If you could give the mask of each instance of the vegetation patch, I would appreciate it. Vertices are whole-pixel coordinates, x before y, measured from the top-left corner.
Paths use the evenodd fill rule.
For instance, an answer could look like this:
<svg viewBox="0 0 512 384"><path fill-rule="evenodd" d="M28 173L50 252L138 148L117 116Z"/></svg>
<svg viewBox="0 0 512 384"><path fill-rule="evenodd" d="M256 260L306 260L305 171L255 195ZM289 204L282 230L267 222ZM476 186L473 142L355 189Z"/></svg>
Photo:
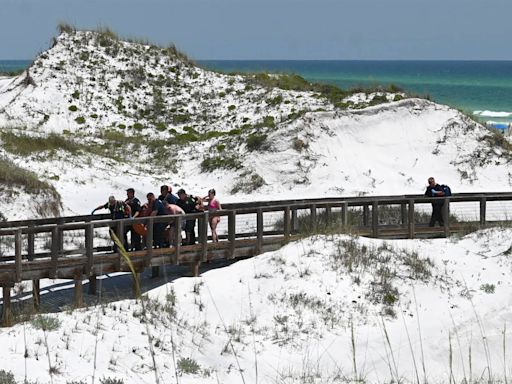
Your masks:
<svg viewBox="0 0 512 384"><path fill-rule="evenodd" d="M267 136L266 134L252 134L247 137L246 145L248 150L251 151L260 150L264 149L268 147L266 144Z"/></svg>
<svg viewBox="0 0 512 384"><path fill-rule="evenodd" d="M249 193L254 191L260 188L265 184L265 180L261 176L256 173L245 172L241 174L238 180L233 186L230 193L234 194L240 192Z"/></svg>
<svg viewBox="0 0 512 384"><path fill-rule="evenodd" d="M6 151L17 155L26 156L39 152L54 152L59 150L63 150L72 153L78 152L82 147L82 146L73 141L68 139L61 135L51 133L45 136L30 136L23 134L16 134L10 131L0 131L0 138L3 143L3 147Z"/></svg>
<svg viewBox="0 0 512 384"><path fill-rule="evenodd" d="M242 164L238 158L234 156L215 156L213 157L208 157L204 158L200 165L202 172L212 172L218 169L233 169L235 170L241 168Z"/></svg>

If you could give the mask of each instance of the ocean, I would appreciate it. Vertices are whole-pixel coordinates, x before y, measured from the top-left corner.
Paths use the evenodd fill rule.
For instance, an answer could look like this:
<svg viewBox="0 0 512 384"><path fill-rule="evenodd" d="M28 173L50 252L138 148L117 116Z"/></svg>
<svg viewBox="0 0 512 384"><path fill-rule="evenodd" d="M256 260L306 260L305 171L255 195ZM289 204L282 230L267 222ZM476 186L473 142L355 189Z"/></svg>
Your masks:
<svg viewBox="0 0 512 384"><path fill-rule="evenodd" d="M197 63L205 68L229 72L271 72L299 74L309 81L332 83L342 88L369 87L394 84L412 93L422 96L428 95L434 101L452 106L474 116L481 121L493 124L512 124L512 61L307 61L255 60L201 60ZM0 60L0 72L11 71L29 66L30 61L18 60Z"/></svg>

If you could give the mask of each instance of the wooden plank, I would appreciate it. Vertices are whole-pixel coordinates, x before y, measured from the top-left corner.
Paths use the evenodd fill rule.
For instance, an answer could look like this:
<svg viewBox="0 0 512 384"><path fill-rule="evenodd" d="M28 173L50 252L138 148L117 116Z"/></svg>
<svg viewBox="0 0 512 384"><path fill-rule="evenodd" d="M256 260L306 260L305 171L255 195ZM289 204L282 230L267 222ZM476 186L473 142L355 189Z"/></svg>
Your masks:
<svg viewBox="0 0 512 384"><path fill-rule="evenodd" d="M228 239L230 246L229 245L228 259L233 259L234 257L235 252L236 230L236 212L237 211L233 210L229 212L228 219Z"/></svg>
<svg viewBox="0 0 512 384"><path fill-rule="evenodd" d="M209 218L209 214L206 210L203 214L203 218L199 220L199 237L200 243L202 246L201 262L205 262L207 261L208 245L208 230Z"/></svg>
<svg viewBox="0 0 512 384"><path fill-rule="evenodd" d="M414 207L415 201L411 198L408 203L408 238L410 239L414 239L415 230L414 211Z"/></svg>
<svg viewBox="0 0 512 384"><path fill-rule="evenodd" d="M485 196L482 196L480 199L480 211L479 220L480 226L485 226L486 222L486 201L487 201Z"/></svg>
<svg viewBox="0 0 512 384"><path fill-rule="evenodd" d="M15 235L15 269L16 273L15 280L17 282L21 282L22 278L22 231L21 229L17 229Z"/></svg>
<svg viewBox="0 0 512 384"><path fill-rule="evenodd" d="M378 237L378 224L379 226L378 217L378 201L373 201L372 204L372 236L376 238Z"/></svg>
<svg viewBox="0 0 512 384"><path fill-rule="evenodd" d="M284 211L283 226L284 227L283 229L285 241L289 241L290 237L291 227L290 208L291 207L287 206Z"/></svg>

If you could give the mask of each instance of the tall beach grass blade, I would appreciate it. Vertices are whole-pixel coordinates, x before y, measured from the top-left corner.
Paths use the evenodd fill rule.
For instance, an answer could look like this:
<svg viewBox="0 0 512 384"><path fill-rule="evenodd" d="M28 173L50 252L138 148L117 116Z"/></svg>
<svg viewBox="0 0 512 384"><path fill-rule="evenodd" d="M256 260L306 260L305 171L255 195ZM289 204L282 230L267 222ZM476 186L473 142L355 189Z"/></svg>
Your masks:
<svg viewBox="0 0 512 384"><path fill-rule="evenodd" d="M421 359L423 374L423 382L426 384L427 382L426 368L425 363L424 350L423 346L421 329L419 315L418 305L414 286L412 286L413 298L414 298L416 314L416 318L420 343Z"/></svg>
<svg viewBox="0 0 512 384"><path fill-rule="evenodd" d="M141 296L140 284L139 283L134 266L123 244L112 229L110 229L110 234L112 238L117 246L119 251L125 260L131 271L134 282L136 289L136 295L140 300L143 311L143 316L147 317L147 313L144 300ZM155 377L155 383L159 384L160 382L159 376L156 363L154 347L153 346L153 338L150 331L149 324L149 320L146 318L144 320L148 339L148 344L153 365L153 369Z"/></svg>

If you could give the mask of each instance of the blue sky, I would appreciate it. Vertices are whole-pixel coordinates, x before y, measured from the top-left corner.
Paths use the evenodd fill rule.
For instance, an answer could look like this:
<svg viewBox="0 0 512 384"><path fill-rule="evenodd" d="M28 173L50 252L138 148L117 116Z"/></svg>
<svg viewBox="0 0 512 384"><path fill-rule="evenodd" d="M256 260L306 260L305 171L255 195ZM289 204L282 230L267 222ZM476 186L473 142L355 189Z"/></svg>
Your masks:
<svg viewBox="0 0 512 384"><path fill-rule="evenodd" d="M99 26L107 26L122 36L144 38L152 42L165 45L171 42L194 59L417 59L512 60L512 51L509 47L512 35L512 0L317 0L0 0L0 59L30 59L49 47L51 38L57 34L56 27L59 22L65 21L79 28L93 29Z"/></svg>

